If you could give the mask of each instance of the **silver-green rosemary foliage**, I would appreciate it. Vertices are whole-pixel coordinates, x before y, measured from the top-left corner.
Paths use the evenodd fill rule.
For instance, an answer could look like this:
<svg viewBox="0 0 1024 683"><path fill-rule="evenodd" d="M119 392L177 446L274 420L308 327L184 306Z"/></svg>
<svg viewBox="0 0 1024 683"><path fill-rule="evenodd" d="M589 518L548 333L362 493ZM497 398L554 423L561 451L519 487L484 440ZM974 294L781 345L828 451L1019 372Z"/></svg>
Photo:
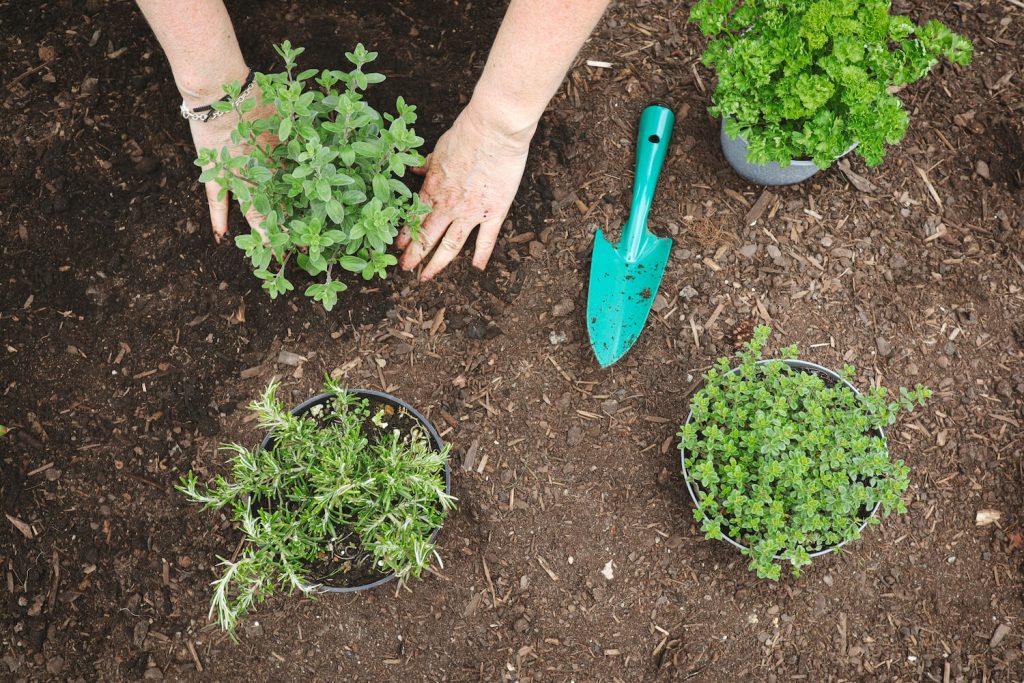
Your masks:
<svg viewBox="0 0 1024 683"><path fill-rule="evenodd" d="M231 453L231 475L216 477L212 486L200 487L194 472L182 477L178 489L193 501L213 509L226 508L245 535L245 546L236 562L221 558L221 575L212 585L211 615L233 636L239 618L278 589L311 593L317 588L316 579L309 575L309 565L326 557L350 557L360 548L371 556L374 571L395 574L402 583L421 574L429 565L434 548L429 539L455 505L455 498L445 492L444 469L450 446L436 451L425 429L408 435L387 427L391 417L383 408L371 415L369 401L351 395L329 379L324 390L335 395L331 402L300 416L292 415L276 397L277 383L272 383L250 407L258 416L260 426L273 434L272 445L266 450L233 444L224 447ZM363 428L369 419L380 436L370 437Z"/></svg>
<svg viewBox="0 0 1024 683"><path fill-rule="evenodd" d="M761 325L745 348L738 353L739 365L731 374L730 358L721 358L705 376L705 385L691 400L692 419L679 430L687 472L696 486L698 502L694 515L708 539L722 539L724 535L747 546L751 569L761 578L779 579L781 567L773 561L776 556L791 563L794 576L811 561L810 554L858 538L866 514L880 502L884 514L907 511L900 495L907 489L909 470L902 460L892 460L877 429L894 423L898 414L923 404L932 392L919 384L913 391L901 388L898 400L888 401L885 387L877 387L860 396L840 381L830 387L819 375L795 370L781 361L759 364L771 329ZM793 346L782 349L782 359L796 359L797 349ZM845 365L842 376L852 381L855 369Z"/></svg>
<svg viewBox="0 0 1024 683"><path fill-rule="evenodd" d="M249 152L232 155L228 149L201 149L195 163L205 169L200 177L201 182L218 181L221 198L230 190L246 213L252 207L265 217L259 230L236 237L236 243L250 258L255 274L273 299L294 288L285 271L292 258L307 274L319 280L304 291L330 311L347 285L337 279L338 269L359 273L364 279L383 278L398 259L387 251L402 225L408 226L415 238L428 207L401 180L408 168L422 165L425 159L416 151L425 141L410 128L416 120L415 108L398 97L395 115L379 113L362 98L368 86L385 80L382 74L362 70L378 56L360 44L345 57L356 67L350 71L309 69L296 73L296 59L304 50L286 41L274 48L285 61L285 72L255 75L262 104L272 104L271 113L250 121L242 116L256 108L257 100L250 98L234 106L242 84L236 82L224 88L231 101L213 104L218 111L235 111L239 121L231 136L234 143L248 142ZM277 138L278 144L265 144L267 134Z"/></svg>

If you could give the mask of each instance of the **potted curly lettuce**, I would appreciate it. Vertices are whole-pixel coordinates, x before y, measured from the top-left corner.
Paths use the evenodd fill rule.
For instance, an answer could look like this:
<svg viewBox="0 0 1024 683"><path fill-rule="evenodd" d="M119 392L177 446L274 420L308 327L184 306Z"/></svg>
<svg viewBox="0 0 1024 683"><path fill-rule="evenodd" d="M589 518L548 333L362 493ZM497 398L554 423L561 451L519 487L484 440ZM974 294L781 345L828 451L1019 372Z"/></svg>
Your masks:
<svg viewBox="0 0 1024 683"><path fill-rule="evenodd" d="M278 590L308 594L363 591L396 579L403 584L427 570L435 553L434 538L456 500L450 494L449 446L444 445L432 424L413 407L391 395L368 390L347 390L328 379L324 391L289 412L276 397L277 385L272 383L250 407L268 433L256 449L234 444L225 447L232 455L230 476L217 476L211 486L201 487L193 471L182 477L178 489L193 501L212 509L226 509L244 534L237 557L222 559L220 577L215 581L210 613L233 637L239 618Z"/></svg>
<svg viewBox="0 0 1024 683"><path fill-rule="evenodd" d="M902 461L890 459L882 427L892 425L900 412L923 404L932 392L921 385L912 390L900 389L899 399L890 402L883 386L861 394L851 383L855 370L847 365L841 374L797 359L796 347L783 348L780 359L761 360L771 329L762 325L739 355L739 366L731 368L729 358L722 358L705 376L705 385L691 398L689 416L679 433L682 469L695 509L695 517L708 539L724 539L750 558L749 568L762 578L779 579L781 571L779 560L791 563L794 576L816 556L830 552L858 538L867 525L878 523L877 513L906 512L901 496L908 487L908 469Z"/></svg>
<svg viewBox="0 0 1024 683"><path fill-rule="evenodd" d="M890 0L699 0L690 12L690 21L696 23L704 35L712 37L702 57L703 64L716 70L718 79L709 112L722 119L720 139L726 159L741 176L758 184L779 185L802 181L853 149L872 167L881 163L888 145L902 141L910 119L894 91L927 75L942 56L955 64L969 64L973 44L934 19L920 26L905 16L890 15Z"/></svg>

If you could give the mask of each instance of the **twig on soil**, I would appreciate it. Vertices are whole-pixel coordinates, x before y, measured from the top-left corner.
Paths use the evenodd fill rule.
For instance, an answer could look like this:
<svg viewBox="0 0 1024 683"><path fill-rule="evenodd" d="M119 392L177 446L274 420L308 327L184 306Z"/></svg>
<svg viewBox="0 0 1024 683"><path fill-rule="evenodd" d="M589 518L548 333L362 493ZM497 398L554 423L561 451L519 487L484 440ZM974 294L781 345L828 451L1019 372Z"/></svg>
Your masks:
<svg viewBox="0 0 1024 683"><path fill-rule="evenodd" d="M491 595L492 608L496 610L498 603L495 588L490 575L488 566L485 559L481 558L484 572L489 588Z"/></svg>
<svg viewBox="0 0 1024 683"><path fill-rule="evenodd" d="M233 552L230 560L232 563L236 562L238 556L244 544L246 539L244 535L240 539Z"/></svg>
<svg viewBox="0 0 1024 683"><path fill-rule="evenodd" d="M186 644L191 656L195 664L198 673L202 673L204 669L200 660L197 652L192 641L187 639Z"/></svg>
<svg viewBox="0 0 1024 683"><path fill-rule="evenodd" d="M48 598L48 611L52 613L58 593L60 577L60 560L58 550L53 549L52 564L53 579L51 583L51 587Z"/></svg>
<svg viewBox="0 0 1024 683"><path fill-rule="evenodd" d="M26 476L33 476L41 473L53 467L54 463L52 461L45 464L30 471Z"/></svg>
<svg viewBox="0 0 1024 683"><path fill-rule="evenodd" d="M33 539L35 535L34 531L30 525L17 518L5 513L5 517L29 540Z"/></svg>
<svg viewBox="0 0 1024 683"><path fill-rule="evenodd" d="M31 68L7 83L5 87L10 90L24 79L48 67L54 60L48 60L35 67Z"/></svg>
<svg viewBox="0 0 1024 683"><path fill-rule="evenodd" d="M556 582L559 581L558 575L553 572L548 565L545 559L542 556L538 555L536 557L540 565L548 575L551 580Z"/></svg>
<svg viewBox="0 0 1024 683"><path fill-rule="evenodd" d="M929 178L926 171L915 165L915 170L922 179L926 186L931 196L936 203L940 211L944 211L943 203L930 179Z"/></svg>

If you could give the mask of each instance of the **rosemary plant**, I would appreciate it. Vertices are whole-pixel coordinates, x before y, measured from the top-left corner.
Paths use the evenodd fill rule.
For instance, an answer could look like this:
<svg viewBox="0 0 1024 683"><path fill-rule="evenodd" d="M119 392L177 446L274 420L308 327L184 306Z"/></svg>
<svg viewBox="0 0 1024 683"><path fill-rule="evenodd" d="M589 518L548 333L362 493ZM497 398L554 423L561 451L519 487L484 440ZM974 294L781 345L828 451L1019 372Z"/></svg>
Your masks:
<svg viewBox="0 0 1024 683"><path fill-rule="evenodd" d="M354 569L381 575L392 573L403 583L426 569L435 550L430 538L456 503L446 491L443 471L450 447L437 451L424 428L403 434L387 425L400 415L390 404L372 412L369 400L358 398L328 379L325 388L334 398L302 415L292 415L276 397L278 385L273 382L250 407L273 437L266 449L231 444L224 447L231 455L231 475L217 476L211 486L201 487L194 472L182 477L178 489L193 501L213 510L226 508L245 535L245 546L236 560L221 559L221 576L215 581L210 614L233 638L239 618L278 589L314 593L323 578L310 576L311 565L330 565L339 577Z"/></svg>

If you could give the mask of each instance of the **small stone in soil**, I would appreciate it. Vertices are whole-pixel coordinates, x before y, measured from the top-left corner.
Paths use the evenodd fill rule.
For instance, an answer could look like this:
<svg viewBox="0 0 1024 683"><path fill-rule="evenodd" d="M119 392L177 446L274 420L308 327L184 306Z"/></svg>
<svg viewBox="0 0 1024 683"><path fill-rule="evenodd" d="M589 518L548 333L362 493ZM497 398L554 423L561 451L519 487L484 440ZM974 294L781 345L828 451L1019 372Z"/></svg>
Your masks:
<svg viewBox="0 0 1024 683"><path fill-rule="evenodd" d="M892 352L892 348L890 343L886 339L882 337L878 337L876 340L876 347L880 356L883 357L888 357Z"/></svg>
<svg viewBox="0 0 1024 683"><path fill-rule="evenodd" d="M551 331L549 336L549 340L552 345L558 345L566 343L568 341L568 337L566 333L558 331Z"/></svg>
<svg viewBox="0 0 1024 683"><path fill-rule="evenodd" d="M691 299L698 295L698 291L691 286L686 284L680 291L680 296L687 300Z"/></svg>
<svg viewBox="0 0 1024 683"><path fill-rule="evenodd" d="M56 675L60 673L64 668L65 662L63 658L59 655L50 658L47 662L46 667L48 673Z"/></svg>
<svg viewBox="0 0 1024 683"><path fill-rule="evenodd" d="M487 330L487 324L483 319L476 317L469 321L466 327L465 334L467 338L479 340L485 337Z"/></svg>
<svg viewBox="0 0 1024 683"><path fill-rule="evenodd" d="M148 634L149 626L148 620L142 619L136 623L133 632L133 643L136 647L141 649L143 646L146 638Z"/></svg>
<svg viewBox="0 0 1024 683"><path fill-rule="evenodd" d="M756 254L758 247L756 244L747 244L742 247L738 250L739 254L747 258L752 258Z"/></svg>
<svg viewBox="0 0 1024 683"><path fill-rule="evenodd" d="M996 629L990 641L990 647L994 648L998 646L1010 632L1010 626L1001 623Z"/></svg>
<svg viewBox="0 0 1024 683"><path fill-rule="evenodd" d="M249 621L244 624L243 629L248 637L259 637L263 635L264 631L260 622L256 621Z"/></svg>
<svg viewBox="0 0 1024 683"><path fill-rule="evenodd" d="M156 171L159 166L158 161L152 157L142 157L135 165L134 169L136 174L141 175L147 175Z"/></svg>
<svg viewBox="0 0 1024 683"><path fill-rule="evenodd" d="M552 315L555 317L563 317L572 313L575 309L575 304L571 299L565 298L554 305L552 309Z"/></svg>

